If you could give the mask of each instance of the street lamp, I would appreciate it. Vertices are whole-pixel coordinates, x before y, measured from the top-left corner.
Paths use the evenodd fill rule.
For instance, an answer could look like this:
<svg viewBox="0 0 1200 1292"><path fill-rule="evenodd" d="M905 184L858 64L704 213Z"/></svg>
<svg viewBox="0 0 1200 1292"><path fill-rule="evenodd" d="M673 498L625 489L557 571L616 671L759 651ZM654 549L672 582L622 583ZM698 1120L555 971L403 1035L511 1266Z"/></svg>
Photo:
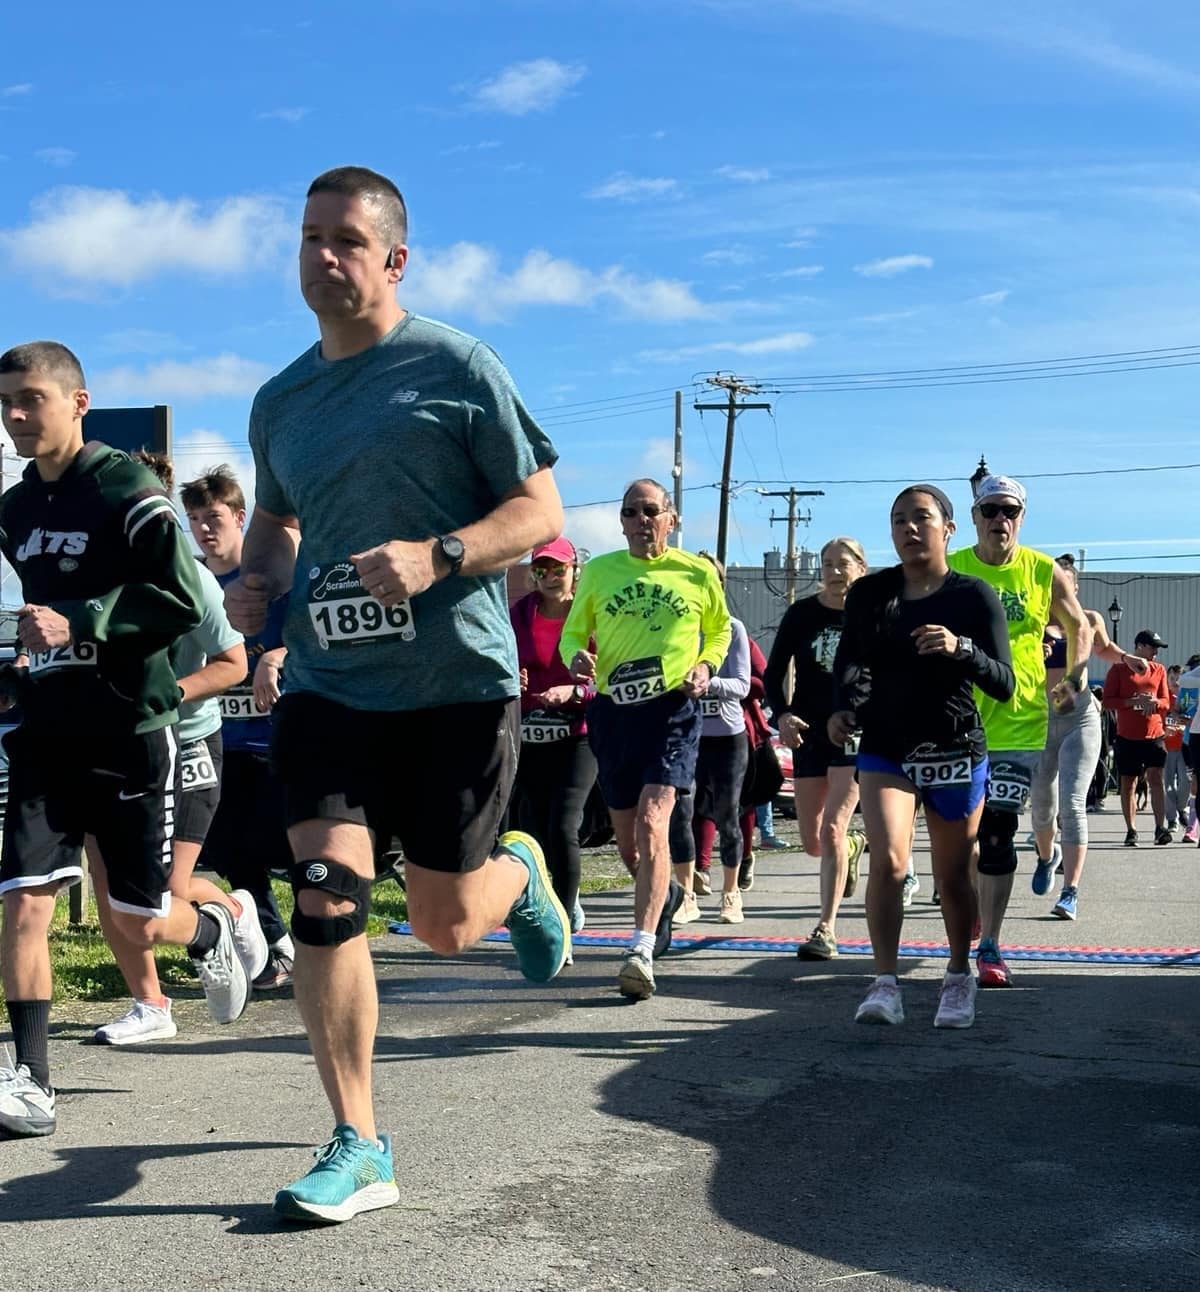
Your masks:
<svg viewBox="0 0 1200 1292"><path fill-rule="evenodd" d="M985 457L981 455L977 469L971 476L969 481L972 491L973 497L977 496L979 486L989 473L989 469Z"/></svg>
<svg viewBox="0 0 1200 1292"><path fill-rule="evenodd" d="M1112 639L1115 644L1118 639L1118 626L1123 615L1123 607L1115 594L1113 600L1108 609L1108 616L1112 625Z"/></svg>

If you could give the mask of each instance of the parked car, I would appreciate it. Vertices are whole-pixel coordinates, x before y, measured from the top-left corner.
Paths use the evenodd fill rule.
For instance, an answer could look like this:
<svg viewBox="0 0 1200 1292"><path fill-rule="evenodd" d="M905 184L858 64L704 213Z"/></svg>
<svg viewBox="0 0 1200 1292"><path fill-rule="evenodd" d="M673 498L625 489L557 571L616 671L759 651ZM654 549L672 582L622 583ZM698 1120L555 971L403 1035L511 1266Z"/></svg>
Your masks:
<svg viewBox="0 0 1200 1292"><path fill-rule="evenodd" d="M794 782L793 777L793 750L782 743L777 734L773 733L771 742L777 757L783 777L783 782L773 801L773 809L775 813L790 819L795 818Z"/></svg>

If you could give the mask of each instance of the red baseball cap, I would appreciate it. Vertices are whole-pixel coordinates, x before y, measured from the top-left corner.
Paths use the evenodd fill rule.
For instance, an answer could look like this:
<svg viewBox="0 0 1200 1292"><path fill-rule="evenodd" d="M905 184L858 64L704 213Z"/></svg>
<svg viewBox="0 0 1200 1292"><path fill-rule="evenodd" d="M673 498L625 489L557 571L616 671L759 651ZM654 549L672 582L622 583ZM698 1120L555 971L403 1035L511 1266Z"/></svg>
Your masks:
<svg viewBox="0 0 1200 1292"><path fill-rule="evenodd" d="M576 550L572 543L563 535L550 542L542 545L533 551L530 559L532 563L544 558L556 560L569 565L574 565L577 560Z"/></svg>

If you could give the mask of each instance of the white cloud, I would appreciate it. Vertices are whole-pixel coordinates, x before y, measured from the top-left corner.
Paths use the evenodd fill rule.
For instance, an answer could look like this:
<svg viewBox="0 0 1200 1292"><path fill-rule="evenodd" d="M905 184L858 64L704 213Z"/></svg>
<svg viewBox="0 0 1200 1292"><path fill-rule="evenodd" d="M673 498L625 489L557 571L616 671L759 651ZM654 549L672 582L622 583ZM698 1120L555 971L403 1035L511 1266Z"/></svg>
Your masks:
<svg viewBox="0 0 1200 1292"><path fill-rule="evenodd" d="M751 263L758 258L746 248L736 246L727 248L720 248L704 253L701 259L709 264L725 264L739 266Z"/></svg>
<svg viewBox="0 0 1200 1292"><path fill-rule="evenodd" d="M5 86L0 92L0 96L5 97L14 97L28 95L35 89L33 83L18 83Z"/></svg>
<svg viewBox="0 0 1200 1292"><path fill-rule="evenodd" d="M149 403L165 403L213 398L242 398L253 394L273 372L268 365L229 353L223 353L212 358L188 361L164 360L141 368L125 365L93 374L89 389L97 403L128 401L143 401Z"/></svg>
<svg viewBox="0 0 1200 1292"><path fill-rule="evenodd" d="M788 278L808 278L815 277L824 271L824 265L807 265L805 266L799 266L786 270L780 272L779 277Z"/></svg>
<svg viewBox="0 0 1200 1292"><path fill-rule="evenodd" d="M416 260L405 300L429 312L468 313L485 320L503 317L527 306L559 306L582 307L615 303L632 317L661 321L701 318L708 311L683 281L659 278L641 279L617 264L595 271L539 249L531 250L510 274L503 272L496 250L478 243L461 242Z"/></svg>
<svg viewBox="0 0 1200 1292"><path fill-rule="evenodd" d="M994 306L1002 304L1007 299L1010 294L1009 289L1005 289L973 297L970 303L986 306Z"/></svg>
<svg viewBox="0 0 1200 1292"><path fill-rule="evenodd" d="M74 150L64 147L47 147L36 150L34 155L41 161L49 165L62 168L70 165L77 159L77 154Z"/></svg>
<svg viewBox="0 0 1200 1292"><path fill-rule="evenodd" d="M455 145L442 151L441 156L450 156L478 151L494 150L501 147L500 141L487 139L473 143L466 143Z"/></svg>
<svg viewBox="0 0 1200 1292"><path fill-rule="evenodd" d="M258 113L258 120L276 120L291 124L296 124L309 114L310 109L306 107L282 107Z"/></svg>
<svg viewBox="0 0 1200 1292"><path fill-rule="evenodd" d="M725 340L670 349L651 349L640 352L637 357L640 361L653 362L678 362L716 353L725 353L751 357L793 352L807 348L815 339L811 333L795 331L768 336L745 342L738 342Z"/></svg>
<svg viewBox="0 0 1200 1292"><path fill-rule="evenodd" d="M172 455L176 469L177 482L181 484L194 479L207 470L220 464L228 464L233 470L252 511L256 478L252 454L245 439L236 440L223 431L196 427L173 436Z"/></svg>
<svg viewBox="0 0 1200 1292"><path fill-rule="evenodd" d="M555 106L568 91L581 81L586 74L586 67L581 64L566 64L553 59L543 58L509 65L496 76L476 88L472 100L473 106L480 110L495 111L514 116L523 116L533 112L546 111Z"/></svg>
<svg viewBox="0 0 1200 1292"><path fill-rule="evenodd" d="M127 286L171 269L223 274L243 272L274 261L281 246L294 239L294 230L284 222L281 208L274 201L258 196L232 196L205 210L190 198L134 197L123 191L64 186L44 194L31 204L31 220L22 227L0 230L0 247L24 269L42 269L58 284Z"/></svg>
<svg viewBox="0 0 1200 1292"><path fill-rule="evenodd" d="M915 309L879 313L858 317L855 321L860 323L879 324L902 320L915 316L919 311Z"/></svg>
<svg viewBox="0 0 1200 1292"><path fill-rule="evenodd" d="M868 277L881 277L890 278L917 268L926 269L932 268L934 262L931 257L919 254L907 254L879 259L854 266L855 272Z"/></svg>
<svg viewBox="0 0 1200 1292"><path fill-rule="evenodd" d="M600 503L595 504L568 506L565 510L564 532L577 548L585 548L593 555L612 551L624 545L618 512L619 503Z"/></svg>
<svg viewBox="0 0 1200 1292"><path fill-rule="evenodd" d="M766 168L755 168L730 165L725 165L718 168L715 172L719 176L734 181L744 183L761 183L770 179L770 171Z"/></svg>
<svg viewBox="0 0 1200 1292"><path fill-rule="evenodd" d="M618 172L605 182L587 193L588 197L594 199L611 199L623 201L637 201L649 198L675 196L679 188L678 181L673 178L638 178L626 172Z"/></svg>

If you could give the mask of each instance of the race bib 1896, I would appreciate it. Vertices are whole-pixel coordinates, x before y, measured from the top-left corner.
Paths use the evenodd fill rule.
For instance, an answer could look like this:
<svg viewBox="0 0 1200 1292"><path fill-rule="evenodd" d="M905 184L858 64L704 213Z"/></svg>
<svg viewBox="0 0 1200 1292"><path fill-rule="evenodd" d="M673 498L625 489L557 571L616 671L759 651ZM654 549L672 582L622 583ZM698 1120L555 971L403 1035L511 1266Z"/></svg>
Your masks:
<svg viewBox="0 0 1200 1292"><path fill-rule="evenodd" d="M337 645L354 645L395 636L406 642L415 638L411 601L406 600L394 606L385 607L363 589L358 573L351 562L314 567L309 570L308 608L318 642L324 650Z"/></svg>
<svg viewBox="0 0 1200 1292"><path fill-rule="evenodd" d="M987 794L988 801L1018 812L1023 810L1029 797L1032 779L1032 771L1027 767L1017 763L1001 760L991 762Z"/></svg>
<svg viewBox="0 0 1200 1292"><path fill-rule="evenodd" d="M29 670L31 674L42 673L70 667L95 667L97 660L97 650L94 643L86 642L72 643L29 654Z"/></svg>
<svg viewBox="0 0 1200 1292"><path fill-rule="evenodd" d="M216 787L219 783L214 762L205 740L197 740L182 746L179 751L182 791L186 793L212 787Z"/></svg>
<svg viewBox="0 0 1200 1292"><path fill-rule="evenodd" d="M924 746L920 746L907 756L901 765L905 774L920 790L971 784L973 760L968 750L941 750Z"/></svg>
<svg viewBox="0 0 1200 1292"><path fill-rule="evenodd" d="M666 688L661 657L651 657L639 660L628 661L617 666L610 674L608 680L608 693L617 705L626 705L643 703L665 693Z"/></svg>

